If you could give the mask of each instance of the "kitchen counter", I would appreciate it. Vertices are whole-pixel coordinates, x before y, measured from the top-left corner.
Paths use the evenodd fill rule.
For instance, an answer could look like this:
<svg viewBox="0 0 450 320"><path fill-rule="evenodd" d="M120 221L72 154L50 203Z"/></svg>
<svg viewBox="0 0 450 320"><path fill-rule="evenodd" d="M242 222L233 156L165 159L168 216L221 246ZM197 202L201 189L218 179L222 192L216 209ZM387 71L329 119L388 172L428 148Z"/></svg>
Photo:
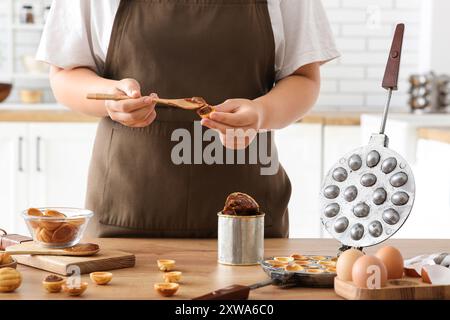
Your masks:
<svg viewBox="0 0 450 320"><path fill-rule="evenodd" d="M316 112L312 112L308 114L301 120L298 122L305 123L317 123L325 125L348 126L359 126L361 122L360 119L363 112L350 112L328 111L318 111Z"/></svg>
<svg viewBox="0 0 450 320"><path fill-rule="evenodd" d="M19 122L97 122L98 118L87 116L79 113L64 109L47 110L24 110L4 109L0 109L0 121ZM340 125L349 126L354 125L356 126L360 124L360 117L362 113L356 112L319 111L321 112L312 112L299 122L306 123L314 123L328 125Z"/></svg>
<svg viewBox="0 0 450 320"><path fill-rule="evenodd" d="M415 164L417 160L417 150L420 128L440 128L445 127L450 128L450 113L442 114L428 114L398 113L393 113L389 115L386 126L386 133L389 138L389 147L401 155L411 164ZM361 116L361 135L367 139L374 132L378 132L382 117L380 114L374 115L365 114Z"/></svg>
<svg viewBox="0 0 450 320"><path fill-rule="evenodd" d="M79 113L73 111L63 110L0 110L0 121L15 122L97 122L99 118L92 117Z"/></svg>
<svg viewBox="0 0 450 320"><path fill-rule="evenodd" d="M419 128L418 131L418 137L422 139L431 140L450 144L450 127L446 127L440 128L434 127L436 128Z"/></svg>
<svg viewBox="0 0 450 320"><path fill-rule="evenodd" d="M177 270L184 272L179 292L172 299L189 299L231 284L242 284L247 285L267 279L266 275L259 266L234 267L217 264L216 240L168 239L88 239L101 245L102 248L119 249L136 254L136 266L132 268L113 270L114 278L109 286L97 286L92 284L88 275L83 275L83 280L89 281L89 287L82 297L77 298L69 297L65 293L51 294L46 293L40 283L48 273L43 271L23 266L18 266L18 270L22 273L23 279L22 286L13 293L7 294L1 294L1 299L129 299L169 299L160 297L153 289L153 283L162 282L162 273L157 268L155 260L161 258L176 259ZM306 254L335 255L339 247L338 241L330 239L268 239L264 242L266 247L265 256L286 255L296 252ZM301 288L282 289L275 286L268 286L251 292L250 299L341 299L335 294L333 289ZM449 252L449 240L390 240L386 243L396 246L406 258L420 254L438 252ZM367 252L373 252L378 248L368 248Z"/></svg>

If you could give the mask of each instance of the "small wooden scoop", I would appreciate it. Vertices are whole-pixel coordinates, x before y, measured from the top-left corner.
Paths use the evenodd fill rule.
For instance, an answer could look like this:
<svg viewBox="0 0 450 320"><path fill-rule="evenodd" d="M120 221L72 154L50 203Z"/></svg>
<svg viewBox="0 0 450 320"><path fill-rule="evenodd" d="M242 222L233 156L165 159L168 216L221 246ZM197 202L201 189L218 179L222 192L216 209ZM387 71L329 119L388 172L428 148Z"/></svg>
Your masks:
<svg viewBox="0 0 450 320"><path fill-rule="evenodd" d="M173 99L169 99L155 98L154 101L158 103L173 107L177 107L182 109L191 110L196 110L203 107L206 102L201 98L195 98ZM87 99L94 100L110 100L117 101L131 99L131 98L125 95L104 94L100 93L92 93L87 95Z"/></svg>
<svg viewBox="0 0 450 320"><path fill-rule="evenodd" d="M7 247L4 252L6 252L11 255L42 255L65 256L90 256L94 255L100 251L99 245L91 243L78 244L72 247L60 249L50 248L44 248L35 243L30 241L20 244L12 246Z"/></svg>

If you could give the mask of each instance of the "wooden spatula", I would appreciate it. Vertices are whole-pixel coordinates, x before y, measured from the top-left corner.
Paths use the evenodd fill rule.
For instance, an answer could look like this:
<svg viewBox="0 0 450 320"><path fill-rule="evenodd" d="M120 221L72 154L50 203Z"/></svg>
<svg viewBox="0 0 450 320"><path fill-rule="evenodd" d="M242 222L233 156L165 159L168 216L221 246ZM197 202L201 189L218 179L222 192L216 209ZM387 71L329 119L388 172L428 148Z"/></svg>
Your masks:
<svg viewBox="0 0 450 320"><path fill-rule="evenodd" d="M99 245L91 243L78 244L72 247L60 249L50 248L44 248L33 242L27 242L20 244L16 245L7 247L4 252L6 252L11 255L43 255L66 256L90 256L94 255L100 251Z"/></svg>
<svg viewBox="0 0 450 320"><path fill-rule="evenodd" d="M195 110L202 107L207 103L203 100L202 104L201 101L194 98L176 99L169 99L157 98L153 100L156 101L155 102L169 106L176 107L188 110ZM87 99L94 100L110 100L117 101L131 99L131 98L125 95L104 94L100 93L93 93L87 95Z"/></svg>

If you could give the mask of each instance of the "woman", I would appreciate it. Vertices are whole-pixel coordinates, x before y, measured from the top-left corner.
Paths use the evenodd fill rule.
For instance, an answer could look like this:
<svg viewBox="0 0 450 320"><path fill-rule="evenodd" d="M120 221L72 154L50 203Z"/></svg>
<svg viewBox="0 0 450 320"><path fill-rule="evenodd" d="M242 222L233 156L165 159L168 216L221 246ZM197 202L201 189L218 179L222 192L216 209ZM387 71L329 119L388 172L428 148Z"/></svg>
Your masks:
<svg viewBox="0 0 450 320"><path fill-rule="evenodd" d="M198 116L193 112L156 105L154 100L157 96L167 98L201 96L216 107L214 112L200 123L205 127L216 130L222 142L230 141L230 129L260 130L282 128L301 118L315 103L320 87L319 65L338 56L323 8L318 0L128 0L62 0L54 1L36 58L51 64L51 84L56 100L74 110L102 118L99 125L89 174L87 206L96 213L90 230L97 236L216 237L217 221L216 214L221 208L227 195L238 190L252 195L266 214L266 237L288 237L287 205L290 197L290 182L281 166L271 175L261 174L263 163L229 164L179 164L170 156L177 143L172 136L176 129L183 129L194 136ZM130 98L122 101L90 101L85 98L88 92L124 94ZM250 136L245 146L258 140ZM272 155L276 158L276 149L271 149Z"/></svg>

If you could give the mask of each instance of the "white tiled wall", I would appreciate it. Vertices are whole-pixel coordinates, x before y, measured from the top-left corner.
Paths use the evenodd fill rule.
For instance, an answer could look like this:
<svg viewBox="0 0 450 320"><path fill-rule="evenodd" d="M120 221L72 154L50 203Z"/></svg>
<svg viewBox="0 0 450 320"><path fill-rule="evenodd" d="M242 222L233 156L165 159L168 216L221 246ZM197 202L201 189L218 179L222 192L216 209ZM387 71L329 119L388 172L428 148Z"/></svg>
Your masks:
<svg viewBox="0 0 450 320"><path fill-rule="evenodd" d="M323 4L327 11L342 57L323 66L323 74L322 91L316 109L367 109L372 110L383 106L385 98L385 91L380 87L394 26L398 22L405 22L406 28L401 74L400 91L394 95L392 103L393 108L407 109L407 96L406 91L408 87L407 78L410 74L416 72L419 64L419 35L421 27L421 7L424 1L416 0L322 0ZM21 31L15 33L16 68L20 69L21 65L19 60L21 55L32 53L37 45L39 38L39 32L33 31ZM16 87L40 87L44 90L46 102L53 99L46 80L23 80L17 83ZM0 31L6 22L6 11L3 6L7 0L0 0ZM4 58L6 41L0 32L0 79L2 70L1 62ZM44 0L13 1L17 7L19 3L33 3L37 5ZM8 101L18 101L17 89Z"/></svg>
<svg viewBox="0 0 450 320"><path fill-rule="evenodd" d="M340 58L327 64L322 67L322 89L316 109L355 109L376 110L382 108L385 102L385 91L381 87L381 83L394 29L396 23L402 22L406 25L400 77L399 92L393 95L392 106L397 109L407 109L408 75L417 72L419 64L419 36L422 25L421 9L423 1L417 0L322 0L334 32L337 45L342 55Z"/></svg>

